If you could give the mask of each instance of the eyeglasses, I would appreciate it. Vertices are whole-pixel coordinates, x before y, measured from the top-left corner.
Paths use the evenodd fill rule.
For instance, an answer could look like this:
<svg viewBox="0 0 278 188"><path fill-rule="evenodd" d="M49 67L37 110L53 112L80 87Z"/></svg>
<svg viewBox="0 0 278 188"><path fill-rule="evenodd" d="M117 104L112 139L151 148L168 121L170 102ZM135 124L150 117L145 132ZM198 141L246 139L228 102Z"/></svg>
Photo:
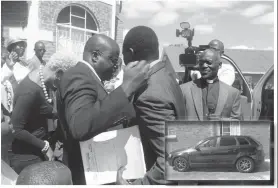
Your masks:
<svg viewBox="0 0 278 188"><path fill-rule="evenodd" d="M104 56L104 53L98 50L94 52L98 53L97 54L105 58L108 58L109 59L111 64L113 67L113 68L115 72L118 68L119 67L118 58L116 58L108 57Z"/></svg>

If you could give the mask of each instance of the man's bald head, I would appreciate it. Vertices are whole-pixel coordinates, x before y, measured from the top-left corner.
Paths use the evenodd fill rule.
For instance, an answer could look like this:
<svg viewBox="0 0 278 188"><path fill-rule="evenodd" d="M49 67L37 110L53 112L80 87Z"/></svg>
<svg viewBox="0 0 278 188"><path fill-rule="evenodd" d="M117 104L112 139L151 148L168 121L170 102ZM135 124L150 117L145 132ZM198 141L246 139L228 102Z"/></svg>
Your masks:
<svg viewBox="0 0 278 188"><path fill-rule="evenodd" d="M105 35L100 34L96 34L89 38L89 39L86 43L84 49L84 53L86 52L90 52L98 50L100 51L111 50L109 49L118 50L119 52L119 47L117 43L112 39L109 37Z"/></svg>
<svg viewBox="0 0 278 188"><path fill-rule="evenodd" d="M17 179L16 185L72 185L72 179L71 172L68 167L67 167L63 164L57 161L43 161L45 162L38 163L28 166L22 170Z"/></svg>
<svg viewBox="0 0 278 188"><path fill-rule="evenodd" d="M86 43L84 49L83 56L83 60L87 62L93 66L98 75L101 79L102 81L107 80L109 80L117 69L118 65L118 61L120 50L118 45L114 40L107 36L105 35L97 34L89 38L89 39Z"/></svg>
<svg viewBox="0 0 278 188"><path fill-rule="evenodd" d="M45 52L46 52L44 43L41 41L39 41L35 43L35 45L34 50L37 57L38 57L41 61L43 57Z"/></svg>
<svg viewBox="0 0 278 188"><path fill-rule="evenodd" d="M200 72L203 78L212 80L216 78L217 76L218 71L221 66L221 60L219 52L213 49L206 49L204 52L200 53L199 60L199 64Z"/></svg>
<svg viewBox="0 0 278 188"><path fill-rule="evenodd" d="M209 43L210 48L214 49L215 50L220 52L220 54L221 56L224 52L224 46L223 42L219 41L221 40L215 39L213 40Z"/></svg>

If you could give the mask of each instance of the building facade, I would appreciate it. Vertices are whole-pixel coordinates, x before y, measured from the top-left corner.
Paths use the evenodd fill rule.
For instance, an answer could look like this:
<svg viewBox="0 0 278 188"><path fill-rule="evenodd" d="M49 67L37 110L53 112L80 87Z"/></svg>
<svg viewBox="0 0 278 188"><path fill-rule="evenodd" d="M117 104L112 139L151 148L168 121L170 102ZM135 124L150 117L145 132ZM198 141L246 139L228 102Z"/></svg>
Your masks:
<svg viewBox="0 0 278 188"><path fill-rule="evenodd" d="M30 1L1 1L2 39L2 44L5 45L9 38L16 37L26 38L28 44L26 52L27 59L33 56L34 43L39 40L44 42L47 50L44 59L47 61L54 52L61 50L66 50L74 52L81 58L85 43L88 39L88 38L97 33L105 34L114 39L121 45L123 36L123 24L119 17L121 10L121 2L110 0L88 1L40 1L34 0Z"/></svg>

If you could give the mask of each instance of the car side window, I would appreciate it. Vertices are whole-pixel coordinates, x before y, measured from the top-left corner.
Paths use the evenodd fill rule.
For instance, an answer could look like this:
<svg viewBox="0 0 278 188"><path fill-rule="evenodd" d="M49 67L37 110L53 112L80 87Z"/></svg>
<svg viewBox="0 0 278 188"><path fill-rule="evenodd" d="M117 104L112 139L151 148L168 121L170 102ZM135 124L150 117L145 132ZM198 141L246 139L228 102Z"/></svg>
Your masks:
<svg viewBox="0 0 278 188"><path fill-rule="evenodd" d="M216 146L217 138L213 138L213 139L208 140L201 144L200 147L215 147Z"/></svg>
<svg viewBox="0 0 278 188"><path fill-rule="evenodd" d="M240 145L249 145L249 142L244 138L238 137L237 139Z"/></svg>
<svg viewBox="0 0 278 188"><path fill-rule="evenodd" d="M220 146L235 146L236 145L236 141L234 137L227 137L225 138L226 137L220 139Z"/></svg>

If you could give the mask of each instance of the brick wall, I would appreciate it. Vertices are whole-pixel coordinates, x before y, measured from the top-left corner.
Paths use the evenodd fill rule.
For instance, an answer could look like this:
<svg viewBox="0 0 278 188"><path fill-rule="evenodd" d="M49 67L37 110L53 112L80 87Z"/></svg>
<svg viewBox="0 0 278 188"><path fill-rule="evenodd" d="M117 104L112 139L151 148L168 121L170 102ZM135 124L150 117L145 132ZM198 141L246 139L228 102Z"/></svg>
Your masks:
<svg viewBox="0 0 278 188"><path fill-rule="evenodd" d="M119 3L117 4L116 9L116 24L115 29L116 27L115 35L115 39L118 44L120 48L120 54L122 54L123 37L124 25L124 23L121 17L122 15L121 11L124 2L121 2L121 4Z"/></svg>
<svg viewBox="0 0 278 188"><path fill-rule="evenodd" d="M124 24L122 20L118 17L116 17L116 26L115 39L118 44L120 48L120 52L122 52L119 54L122 54L123 36Z"/></svg>
<svg viewBox="0 0 278 188"><path fill-rule="evenodd" d="M45 30L52 31L53 33L53 37L54 41L48 41L46 45L47 52L43 58L47 61L52 54L56 51L56 21L59 14L62 9L70 5L80 5L91 13L96 22L100 32L105 31L110 31L111 29L112 6L101 2L95 1L40 1L39 8L39 17L40 23L39 28Z"/></svg>
<svg viewBox="0 0 278 188"><path fill-rule="evenodd" d="M240 132L241 130L241 135L244 135L251 136L258 141L263 145L264 151L266 155L266 158L269 158L270 154L270 124L269 122L253 121L244 121L246 122L241 122L240 127L241 127Z"/></svg>
<svg viewBox="0 0 278 188"><path fill-rule="evenodd" d="M215 136L217 127L218 127L217 122L210 122L190 121L186 122L178 121L173 121L175 122L171 122L167 123L166 133L176 135L176 138L166 140L166 152L170 152L177 149L183 148L187 148L193 146L203 139L204 139L211 136Z"/></svg>
<svg viewBox="0 0 278 188"><path fill-rule="evenodd" d="M39 7L39 19L41 20L40 25L40 29L52 30L55 31L55 26L58 15L62 9L72 4L80 5L81 6L88 10L93 16L96 20L99 27L100 31L105 31L110 30L111 26L111 23L112 9L111 5L96 1L41 1Z"/></svg>

